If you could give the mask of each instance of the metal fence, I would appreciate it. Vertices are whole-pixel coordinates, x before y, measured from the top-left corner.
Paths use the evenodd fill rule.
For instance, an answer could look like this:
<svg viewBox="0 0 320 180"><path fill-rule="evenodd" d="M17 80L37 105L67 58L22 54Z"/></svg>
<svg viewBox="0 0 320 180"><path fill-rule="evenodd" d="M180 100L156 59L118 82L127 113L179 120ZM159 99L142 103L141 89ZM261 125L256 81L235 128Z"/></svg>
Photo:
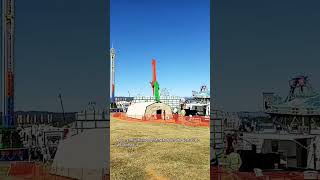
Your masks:
<svg viewBox="0 0 320 180"><path fill-rule="evenodd" d="M179 124L187 126L205 126L209 127L210 123L210 117L208 116L184 116L177 114L173 114L170 119L164 119L162 115L150 115L144 116L138 115L136 116L132 115L128 116L124 113L113 113L110 115L114 118L120 119L123 120L139 122L144 122L148 123L149 122L168 123L175 124Z"/></svg>
<svg viewBox="0 0 320 180"><path fill-rule="evenodd" d="M109 180L109 172L108 172L104 169L97 169L75 168L68 168L56 167L52 167L49 165L42 164L34 162L14 162L16 163L12 163L8 173L8 176L15 177L19 177L24 179L35 180Z"/></svg>
<svg viewBox="0 0 320 180"><path fill-rule="evenodd" d="M175 96L160 96L160 101L174 108L174 107L178 108L180 107L180 103L181 97ZM137 96L135 97L134 98L132 102L134 103L145 102L154 102L154 97L152 96Z"/></svg>
<svg viewBox="0 0 320 180"><path fill-rule="evenodd" d="M301 172L277 171L279 172L261 172L261 174L257 174L254 172L245 172L233 171L229 171L220 167L216 167L211 166L210 173L211 179L220 180L234 179L237 180L301 180L305 179L303 173ZM318 176L318 180L320 178L319 174Z"/></svg>
<svg viewBox="0 0 320 180"><path fill-rule="evenodd" d="M102 168L100 169L96 169L78 168L71 168L55 167L51 167L50 172L50 174L58 176L65 177L82 180L105 180L107 176L108 173L106 169Z"/></svg>
<svg viewBox="0 0 320 180"><path fill-rule="evenodd" d="M106 120L108 119L108 115L105 111L101 111L96 110L92 111L84 111L80 113L76 113L76 120Z"/></svg>

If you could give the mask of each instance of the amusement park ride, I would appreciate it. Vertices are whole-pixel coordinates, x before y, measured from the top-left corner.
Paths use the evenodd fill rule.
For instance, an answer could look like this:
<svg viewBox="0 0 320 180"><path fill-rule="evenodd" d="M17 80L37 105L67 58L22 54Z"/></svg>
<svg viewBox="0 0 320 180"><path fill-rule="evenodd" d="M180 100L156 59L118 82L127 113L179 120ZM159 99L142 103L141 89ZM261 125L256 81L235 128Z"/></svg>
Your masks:
<svg viewBox="0 0 320 180"><path fill-rule="evenodd" d="M1 12L2 12L1 20L2 24L1 28L2 38L1 54L2 72L1 76L2 78L2 93L1 97L2 105L2 109L0 139L0 161L8 161L15 160L15 157L11 157L18 151L19 153L24 155L28 154L28 148L23 145L23 139L26 137L21 135L22 131L21 127L18 127L18 124L16 122L15 110L14 95L15 87L14 89L15 80L14 82L15 76L15 50L14 52L15 46L15 0L2 0ZM3 154L9 154L9 156L3 156ZM17 159L21 160L22 156Z"/></svg>
<svg viewBox="0 0 320 180"><path fill-rule="evenodd" d="M116 56L115 51L115 49L113 47L110 49L110 53L111 67L111 109L116 109L117 107L115 101L115 54Z"/></svg>
<svg viewBox="0 0 320 180"><path fill-rule="evenodd" d="M274 123L278 124L282 130L292 133L306 133L311 134L315 133L319 129L320 111L320 96L312 87L309 78L306 76L298 76L293 78L289 82L290 89L288 96L283 100L278 96L273 93L263 93L264 105L264 112L268 114L272 117Z"/></svg>
<svg viewBox="0 0 320 180"><path fill-rule="evenodd" d="M156 102L160 102L159 85L156 78L156 60L154 59L152 59L152 73L153 75L152 82L150 82L151 86L153 90L153 94Z"/></svg>
<svg viewBox="0 0 320 180"><path fill-rule="evenodd" d="M15 124L14 123L14 65L14 38L15 40L14 34L15 28L14 26L15 22L14 18L15 0L3 0L2 3L2 49L1 47L2 53L2 59L1 57L2 65L2 94L2 127L6 129L14 128Z"/></svg>
<svg viewBox="0 0 320 180"><path fill-rule="evenodd" d="M111 104L110 111L113 112L118 112L122 111L122 108L119 108L116 103L115 94L115 58L116 54L115 53L115 49L112 47L110 50L111 69ZM156 77L156 60L154 59L152 59L152 82L150 82L153 91L153 95L155 99L155 102L160 102L160 91L159 84Z"/></svg>
<svg viewBox="0 0 320 180"><path fill-rule="evenodd" d="M207 87L206 85L202 85L200 88L200 91L199 92L195 91L192 92L192 95L194 99L198 102L205 103L210 103L210 92Z"/></svg>
<svg viewBox="0 0 320 180"><path fill-rule="evenodd" d="M263 93L263 112L268 115L262 121L260 116L252 121L250 128L240 128L240 126L229 130L226 123L229 117L226 116L227 113L213 108L213 116L211 134L213 139L211 143L212 163L216 164L223 155L226 149L225 139L228 134L235 135L237 140L236 146L239 151L243 152L255 150L251 152L263 156L264 153L275 154L280 156L281 168L304 168L320 170L320 150L319 146L320 142L320 95L312 88L309 77L304 75L292 78L289 82L288 97L282 98L273 92L267 92ZM262 162L261 166L266 165L266 162ZM245 167L251 163L245 162ZM243 124L243 119L239 120ZM248 159L245 155L243 158Z"/></svg>
<svg viewBox="0 0 320 180"><path fill-rule="evenodd" d="M1 133L0 143L2 147L15 147L20 146L18 142L17 143L13 135L16 134L15 122L14 105L14 72L15 68L14 58L15 22L15 0L2 0L2 14L1 18L2 26L1 30L2 36L1 58L2 66L2 115L1 130L0 135Z"/></svg>

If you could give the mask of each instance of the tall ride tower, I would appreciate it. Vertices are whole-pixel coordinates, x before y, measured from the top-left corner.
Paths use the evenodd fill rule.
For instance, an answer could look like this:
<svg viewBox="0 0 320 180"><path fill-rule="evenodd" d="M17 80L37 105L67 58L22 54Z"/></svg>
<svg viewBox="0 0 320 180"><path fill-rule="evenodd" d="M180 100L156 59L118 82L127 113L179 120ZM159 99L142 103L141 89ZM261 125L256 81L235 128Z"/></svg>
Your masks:
<svg viewBox="0 0 320 180"><path fill-rule="evenodd" d="M1 20L2 24L2 45L1 49L2 73L2 111L3 115L2 120L2 126L5 128L9 128L14 127L14 69L14 32L15 28L14 26L15 22L14 20L15 0L2 0L2 16Z"/></svg>
<svg viewBox="0 0 320 180"><path fill-rule="evenodd" d="M150 82L151 85L153 90L153 94L156 102L160 102L159 86L159 83L157 82L156 73L156 60L154 59L152 59L152 82Z"/></svg>
<svg viewBox="0 0 320 180"><path fill-rule="evenodd" d="M111 89L112 87L111 92L111 102L113 106L115 103L115 48L114 50L113 45L111 49L110 50L111 69Z"/></svg>

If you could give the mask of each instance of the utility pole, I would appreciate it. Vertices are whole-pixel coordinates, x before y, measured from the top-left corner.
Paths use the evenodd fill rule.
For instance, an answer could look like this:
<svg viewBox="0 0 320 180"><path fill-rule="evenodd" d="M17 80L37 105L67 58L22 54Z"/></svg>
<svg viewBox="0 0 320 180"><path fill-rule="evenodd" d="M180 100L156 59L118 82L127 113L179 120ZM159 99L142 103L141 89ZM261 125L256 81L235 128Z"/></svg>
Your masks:
<svg viewBox="0 0 320 180"><path fill-rule="evenodd" d="M65 124L65 114L63 104L61 93L58 95L58 96L60 100L60 103L63 115L63 124Z"/></svg>

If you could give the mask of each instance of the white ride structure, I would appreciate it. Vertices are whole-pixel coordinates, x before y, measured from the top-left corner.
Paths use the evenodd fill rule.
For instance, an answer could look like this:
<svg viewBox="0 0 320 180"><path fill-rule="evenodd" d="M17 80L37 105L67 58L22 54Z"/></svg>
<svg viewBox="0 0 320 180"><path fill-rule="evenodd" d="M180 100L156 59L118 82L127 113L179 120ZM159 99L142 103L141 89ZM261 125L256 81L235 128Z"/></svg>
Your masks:
<svg viewBox="0 0 320 180"><path fill-rule="evenodd" d="M235 116L227 117L223 111L211 110L215 113L211 122L211 138L214 137L211 143L212 149L216 155L211 158L219 158L225 149L223 142L227 133L233 133L238 134L238 141L236 146L238 150L252 150L254 144L257 152L262 154L273 153L280 154L280 160L282 167L293 168L302 168L320 170L320 130L319 126L320 120L320 94L315 91L312 87L308 76L296 76L289 81L290 88L288 96L283 99L272 92L267 92L263 93L263 101L264 113L269 114L268 122L252 121L252 128L246 129L237 128L237 121ZM216 114L220 111L220 115Z"/></svg>

